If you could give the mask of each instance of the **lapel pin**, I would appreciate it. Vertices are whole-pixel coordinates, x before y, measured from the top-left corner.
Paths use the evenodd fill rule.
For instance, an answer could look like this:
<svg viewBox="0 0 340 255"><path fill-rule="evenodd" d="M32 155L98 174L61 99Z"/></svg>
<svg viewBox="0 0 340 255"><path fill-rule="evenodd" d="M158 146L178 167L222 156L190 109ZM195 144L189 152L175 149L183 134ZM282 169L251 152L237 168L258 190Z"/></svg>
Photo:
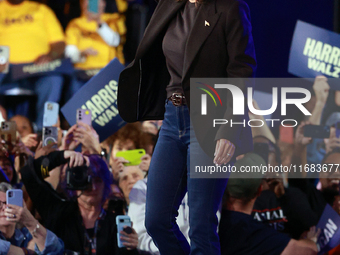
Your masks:
<svg viewBox="0 0 340 255"><path fill-rule="evenodd" d="M210 23L205 20L205 26L210 26Z"/></svg>

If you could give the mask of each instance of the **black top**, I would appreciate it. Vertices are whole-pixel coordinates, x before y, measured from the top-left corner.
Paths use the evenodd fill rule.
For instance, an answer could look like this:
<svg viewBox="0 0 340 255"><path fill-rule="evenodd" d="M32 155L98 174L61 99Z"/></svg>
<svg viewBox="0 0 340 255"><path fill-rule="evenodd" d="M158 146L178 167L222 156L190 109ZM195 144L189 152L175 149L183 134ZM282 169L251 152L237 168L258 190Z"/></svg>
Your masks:
<svg viewBox="0 0 340 255"><path fill-rule="evenodd" d="M183 93L182 85L181 84L183 69L184 60L186 43L194 22L198 9L195 5L195 3L191 3L187 0L187 2L185 6L178 13L170 23L166 33L163 40L163 50L166 60L167 67L171 77L170 81L166 89L167 91L167 97L169 97L175 92Z"/></svg>
<svg viewBox="0 0 340 255"><path fill-rule="evenodd" d="M326 199L321 191L316 189L316 188L309 179L303 178L289 178L289 186L299 188L306 195L311 208L316 214L318 218L319 220L321 216L327 203Z"/></svg>
<svg viewBox="0 0 340 255"><path fill-rule="evenodd" d="M22 180L31 199L34 205L42 218L45 227L55 233L58 237L62 239L65 245L66 250L78 252L84 255L85 235L85 228L82 223L82 218L79 209L77 201L68 201L61 199L58 195L47 182L43 181L41 173L41 164L44 158L48 158L48 170L51 170L60 165L67 163L63 151L51 152L48 156L36 159L30 158L28 164L21 169ZM97 254L104 255L118 255L128 254L133 255L138 253L136 249L129 251L125 248L118 248L117 243L117 227L115 221L116 215L106 210L106 215L100 221L97 233ZM46 159L45 164L46 167Z"/></svg>
<svg viewBox="0 0 340 255"><path fill-rule="evenodd" d="M239 212L223 210L221 215L221 219L219 228L219 232L221 247L221 254L224 255L242 254L251 255L267 255L272 254L274 255L281 254L291 239L288 235L275 231L274 229L267 226L254 220L251 215Z"/></svg>
<svg viewBox="0 0 340 255"><path fill-rule="evenodd" d="M285 188L285 194L279 198L277 198L274 192L270 190L263 191L260 196L256 199L253 210L252 215L253 218L258 221L266 224L278 231L285 233L295 239L299 239L302 233L318 223L318 219L317 214L312 210L304 193L296 188Z"/></svg>

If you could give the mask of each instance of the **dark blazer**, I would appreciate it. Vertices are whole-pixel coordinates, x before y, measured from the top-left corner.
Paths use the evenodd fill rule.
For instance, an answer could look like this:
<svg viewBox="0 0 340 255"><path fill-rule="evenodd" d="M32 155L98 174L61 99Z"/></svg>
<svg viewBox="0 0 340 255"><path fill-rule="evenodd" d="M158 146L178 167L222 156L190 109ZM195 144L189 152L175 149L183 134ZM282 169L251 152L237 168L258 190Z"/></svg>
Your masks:
<svg viewBox="0 0 340 255"><path fill-rule="evenodd" d="M220 77L252 77L256 67L255 53L251 31L250 16L247 4L241 0L207 0L207 2L201 5L186 45L182 79L182 86L190 108L190 78L203 77L207 78ZM121 117L128 122L132 122L144 120L156 120L164 118L164 106L166 98L166 88L170 79L162 49L162 41L169 23L186 1L166 0L160 0L137 50L135 60L120 74L118 90L118 107ZM207 154L212 156L215 148L215 140L223 138L228 139L236 145L235 156L252 150L252 144L251 131L249 127L243 128L236 126L222 125L218 128L212 128L212 115L208 121L193 121L196 136L200 144ZM227 95L228 107L224 117L233 119L231 94ZM241 84L240 88L245 92L246 88ZM249 116L243 116L247 121ZM208 22L209 26L204 25Z"/></svg>

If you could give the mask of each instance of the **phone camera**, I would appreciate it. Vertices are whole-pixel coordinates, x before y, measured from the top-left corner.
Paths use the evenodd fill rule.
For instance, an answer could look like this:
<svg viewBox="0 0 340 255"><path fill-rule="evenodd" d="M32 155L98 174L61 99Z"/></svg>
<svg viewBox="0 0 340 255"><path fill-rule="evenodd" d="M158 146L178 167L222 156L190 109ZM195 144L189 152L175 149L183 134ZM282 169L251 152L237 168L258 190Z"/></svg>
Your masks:
<svg viewBox="0 0 340 255"><path fill-rule="evenodd" d="M13 197L13 192L11 191L9 191L8 194L9 197Z"/></svg>
<svg viewBox="0 0 340 255"><path fill-rule="evenodd" d="M123 223L124 223L124 219L120 219L120 222Z"/></svg>

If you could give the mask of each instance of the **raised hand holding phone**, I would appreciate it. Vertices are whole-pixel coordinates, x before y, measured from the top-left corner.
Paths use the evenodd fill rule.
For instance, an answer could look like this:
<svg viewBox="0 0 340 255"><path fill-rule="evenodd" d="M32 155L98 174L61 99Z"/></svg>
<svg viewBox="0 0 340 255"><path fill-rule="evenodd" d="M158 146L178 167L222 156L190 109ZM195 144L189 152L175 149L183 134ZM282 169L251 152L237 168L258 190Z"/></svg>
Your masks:
<svg viewBox="0 0 340 255"><path fill-rule="evenodd" d="M130 217L126 215L119 215L116 217L117 231L117 240L118 246L119 248L126 247L128 250L137 248L138 242L138 235L134 229L132 227L132 223Z"/></svg>
<svg viewBox="0 0 340 255"><path fill-rule="evenodd" d="M43 127L53 126L57 125L58 121L59 111L59 104L54 102L51 102L47 101L44 106L43 125Z"/></svg>
<svg viewBox="0 0 340 255"><path fill-rule="evenodd" d="M126 166L130 166L137 165L141 164L142 160L142 158L146 153L144 149L135 149L137 150L132 150L120 151L116 153L116 157L124 158L126 160L130 162L123 164Z"/></svg>
<svg viewBox="0 0 340 255"><path fill-rule="evenodd" d="M14 205L18 206L23 207L23 191L19 189L10 189L12 190L7 190L6 195L6 201L7 205Z"/></svg>

